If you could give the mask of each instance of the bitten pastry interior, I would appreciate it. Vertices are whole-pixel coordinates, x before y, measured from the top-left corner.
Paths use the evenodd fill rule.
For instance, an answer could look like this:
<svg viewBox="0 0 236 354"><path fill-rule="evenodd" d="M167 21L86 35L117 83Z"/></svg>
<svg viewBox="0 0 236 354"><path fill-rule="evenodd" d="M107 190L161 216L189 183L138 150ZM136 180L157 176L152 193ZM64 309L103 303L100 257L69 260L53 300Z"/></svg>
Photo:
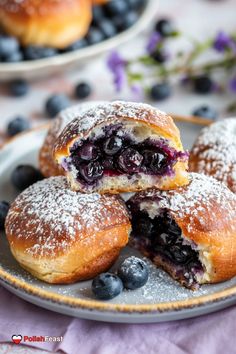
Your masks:
<svg viewBox="0 0 236 354"><path fill-rule="evenodd" d="M58 116L54 120L49 129L45 139L39 153L39 165L41 173L46 177L64 175L65 171L54 161L52 154L54 145L56 140L67 124L71 122L75 118L77 118L87 110L100 104L104 102L100 101L92 101L73 106L66 109L60 112Z"/></svg>
<svg viewBox="0 0 236 354"><path fill-rule="evenodd" d="M10 0L6 1L2 0L0 3L0 22L3 29L9 34L19 38L22 44L27 45L31 44L36 45L48 46L58 48L64 48L84 36L87 32L92 18L91 9L91 1L85 0Z"/></svg>
<svg viewBox="0 0 236 354"><path fill-rule="evenodd" d="M126 208L122 200L117 196L108 196L96 194L86 195L70 191L65 177L52 177L36 183L20 194L12 205L7 216L5 225L6 233L12 253L21 266L36 277L49 283L70 283L91 278L108 269L118 257L120 251L127 243L130 230L130 223Z"/></svg>
<svg viewBox="0 0 236 354"><path fill-rule="evenodd" d="M58 164L65 170L72 189L87 193L97 191L101 193L113 193L137 191L153 187L164 189L174 188L188 183L187 163L188 155L183 149L180 138L180 134L171 117L155 108L145 104L118 101L111 103L106 103L89 110L67 125L55 143L54 152L54 157Z"/></svg>
<svg viewBox="0 0 236 354"><path fill-rule="evenodd" d="M200 135L197 139L191 151L189 165L191 171L202 173L213 176L218 180L224 183L236 194L236 118L230 118L215 123L210 126L203 129Z"/></svg>
<svg viewBox="0 0 236 354"><path fill-rule="evenodd" d="M215 283L227 280L236 275L236 196L224 185L211 177L193 173L190 176L190 184L171 191L165 191L151 190L138 193L127 202L128 207L132 216L132 225L131 244L154 262L155 265L160 266L183 285L188 288L197 289L199 284L210 283Z"/></svg>

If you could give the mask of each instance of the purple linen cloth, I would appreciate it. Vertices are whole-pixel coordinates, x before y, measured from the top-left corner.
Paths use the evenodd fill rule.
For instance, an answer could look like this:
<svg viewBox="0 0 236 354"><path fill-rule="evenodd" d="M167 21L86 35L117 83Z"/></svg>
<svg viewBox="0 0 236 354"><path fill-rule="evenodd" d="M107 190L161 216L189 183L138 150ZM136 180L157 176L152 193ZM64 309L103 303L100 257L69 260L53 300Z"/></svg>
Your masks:
<svg viewBox="0 0 236 354"><path fill-rule="evenodd" d="M51 312L35 306L20 299L0 286L0 342L11 342L11 335L18 334L32 336L64 336L62 343L55 343L37 342L28 344L41 349L53 351L62 350L67 354L122 354L127 353L138 354L142 353L147 354L211 354L224 353L231 354L236 353L236 343L235 339L236 329L236 306L208 315L197 318L185 320L155 324L115 324L84 320L70 317Z"/></svg>

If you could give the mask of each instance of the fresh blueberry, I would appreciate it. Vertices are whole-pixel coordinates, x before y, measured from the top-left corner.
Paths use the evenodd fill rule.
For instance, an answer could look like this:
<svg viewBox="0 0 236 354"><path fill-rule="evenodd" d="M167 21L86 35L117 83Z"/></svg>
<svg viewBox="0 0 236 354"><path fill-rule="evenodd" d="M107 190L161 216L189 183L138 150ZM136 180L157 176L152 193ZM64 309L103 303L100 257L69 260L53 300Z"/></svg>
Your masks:
<svg viewBox="0 0 236 354"><path fill-rule="evenodd" d="M1 57L1 61L7 63L14 63L19 62L23 60L23 53L20 51L16 51L14 52L9 54Z"/></svg>
<svg viewBox="0 0 236 354"><path fill-rule="evenodd" d="M103 175L104 168L103 167L98 160L94 162L86 163L81 163L79 166L79 172L82 178L88 183L93 183L102 177Z"/></svg>
<svg viewBox="0 0 236 354"><path fill-rule="evenodd" d="M0 230L4 230L4 226L6 217L10 207L9 203L5 201L1 201L0 204Z"/></svg>
<svg viewBox="0 0 236 354"><path fill-rule="evenodd" d="M18 116L8 123L7 128L7 132L8 136L13 136L17 134L27 130L30 129L30 124L28 120L23 117L19 116Z"/></svg>
<svg viewBox="0 0 236 354"><path fill-rule="evenodd" d="M93 20L92 23L93 25L98 26L104 19L104 10L102 6L93 6L92 12L92 16Z"/></svg>
<svg viewBox="0 0 236 354"><path fill-rule="evenodd" d="M166 60L166 56L162 51L158 50L156 51L155 51L152 53L151 54L152 60L153 58L156 62L161 64L165 62Z"/></svg>
<svg viewBox="0 0 236 354"><path fill-rule="evenodd" d="M127 2L129 6L130 9L134 10L138 10L142 8L143 8L146 3L146 1L144 0L127 0Z"/></svg>
<svg viewBox="0 0 236 354"><path fill-rule="evenodd" d="M0 57L4 59L5 58L9 57L14 54L14 53L19 51L19 43L15 37L0 35Z"/></svg>
<svg viewBox="0 0 236 354"><path fill-rule="evenodd" d="M91 93L92 91L91 87L88 83L84 82L80 82L82 83L78 83L75 88L75 94L76 98L80 99L84 99L88 97Z"/></svg>
<svg viewBox="0 0 236 354"><path fill-rule="evenodd" d="M132 11L129 12L128 12L123 16L117 16L113 18L113 21L116 27L119 31L123 31L132 26L138 19L138 15L136 12Z"/></svg>
<svg viewBox="0 0 236 354"><path fill-rule="evenodd" d="M170 85L166 82L161 83L157 84L156 84L151 87L150 94L150 98L157 101L165 100L167 98L171 95L171 89Z"/></svg>
<svg viewBox="0 0 236 354"><path fill-rule="evenodd" d="M111 137L105 140L103 147L104 152L108 155L110 156L114 155L121 149L122 145L123 142L121 138L116 136L111 136Z"/></svg>
<svg viewBox="0 0 236 354"><path fill-rule="evenodd" d="M67 47L62 50L62 52L64 52L75 51L83 48L87 46L87 42L86 39L81 39L73 43Z"/></svg>
<svg viewBox="0 0 236 354"><path fill-rule="evenodd" d="M98 148L91 143L86 143L82 145L78 152L78 154L79 158L85 161L92 161L97 159L99 155L99 151Z"/></svg>
<svg viewBox="0 0 236 354"><path fill-rule="evenodd" d="M26 81L22 79L18 79L11 82L9 86L9 90L12 95L18 97L24 96L28 93L29 89L29 85L28 85L27 81Z"/></svg>
<svg viewBox="0 0 236 354"><path fill-rule="evenodd" d="M141 287L144 286L147 282L149 274L147 265L144 261L134 256L125 259L121 264L118 270L118 275L121 279L123 283L125 288L133 290Z"/></svg>
<svg viewBox="0 0 236 354"><path fill-rule="evenodd" d="M214 87L213 81L212 80L209 76L205 75L200 75L202 76L195 77L193 80L193 88L196 93L202 94L206 94L211 93Z"/></svg>
<svg viewBox="0 0 236 354"><path fill-rule="evenodd" d="M175 28L174 28L173 24L170 20L166 19L161 19L156 23L155 28L155 30L163 37L168 37L173 36L176 32Z"/></svg>
<svg viewBox="0 0 236 354"><path fill-rule="evenodd" d="M110 38L114 36L117 32L117 31L115 27L113 22L105 19L99 24L99 28L103 34L104 34L105 38Z"/></svg>
<svg viewBox="0 0 236 354"><path fill-rule="evenodd" d="M11 177L12 184L19 190L22 191L31 185L40 180L44 178L43 177L39 170L34 167L30 165L18 165L13 171Z"/></svg>
<svg viewBox="0 0 236 354"><path fill-rule="evenodd" d="M127 0L110 0L105 6L106 12L107 10L108 15L113 16L122 16L128 12L128 5L126 1Z"/></svg>
<svg viewBox="0 0 236 354"><path fill-rule="evenodd" d="M99 29L92 26L89 31L86 38L89 45L93 45L99 43L105 39L104 35Z"/></svg>
<svg viewBox="0 0 236 354"><path fill-rule="evenodd" d="M131 173L138 172L141 166L143 160L143 156L136 150L132 148L126 148L126 149L122 151L118 158L118 164L121 170L127 173Z"/></svg>
<svg viewBox="0 0 236 354"><path fill-rule="evenodd" d="M39 59L52 57L56 55L58 53L56 49L52 48L38 46L30 45L24 49L24 54L25 60L35 60Z"/></svg>
<svg viewBox="0 0 236 354"><path fill-rule="evenodd" d="M70 105L70 101L69 101L68 97L63 94L55 94L48 98L45 105L45 110L48 116L52 118L56 116L59 112L66 108Z"/></svg>
<svg viewBox="0 0 236 354"><path fill-rule="evenodd" d="M117 275L109 273L102 273L92 280L92 291L97 299L108 300L113 298L119 295L123 290L123 285L121 280Z"/></svg>
<svg viewBox="0 0 236 354"><path fill-rule="evenodd" d="M212 119L213 120L217 118L217 111L211 107L206 105L204 105L197 108L193 111L193 115L208 119Z"/></svg>

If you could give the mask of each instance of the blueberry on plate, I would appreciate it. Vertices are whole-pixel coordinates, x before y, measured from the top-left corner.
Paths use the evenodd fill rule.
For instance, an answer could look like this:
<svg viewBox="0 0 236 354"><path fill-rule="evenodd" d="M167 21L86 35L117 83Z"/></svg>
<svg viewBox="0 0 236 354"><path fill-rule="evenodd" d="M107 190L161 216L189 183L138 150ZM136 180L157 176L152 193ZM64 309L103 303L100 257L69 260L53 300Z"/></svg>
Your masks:
<svg viewBox="0 0 236 354"><path fill-rule="evenodd" d="M101 30L100 30L97 28L92 26L89 31L86 37L86 39L89 45L93 45L99 43L104 40L105 37Z"/></svg>
<svg viewBox="0 0 236 354"><path fill-rule="evenodd" d="M97 26L98 25L104 20L104 10L102 6L93 6L92 11L92 19L93 17L92 24L93 24Z"/></svg>
<svg viewBox="0 0 236 354"><path fill-rule="evenodd" d="M110 38L116 35L117 31L117 30L113 22L113 21L108 20L104 19L99 25L99 28L101 32L102 32L105 37L106 38Z"/></svg>
<svg viewBox="0 0 236 354"><path fill-rule="evenodd" d="M78 40L62 50L63 54L65 52L75 51L83 48L87 46L88 43L87 43L86 39L83 38L83 39Z"/></svg>
<svg viewBox="0 0 236 354"><path fill-rule="evenodd" d="M4 226L6 217L10 207L9 203L5 201L0 201L0 229L1 231L4 230Z"/></svg>
<svg viewBox="0 0 236 354"><path fill-rule="evenodd" d="M19 62L23 60L23 53L20 51L16 51L14 52L9 54L1 57L1 61L7 63L14 63Z"/></svg>
<svg viewBox="0 0 236 354"><path fill-rule="evenodd" d="M29 86L27 82L28 81L26 81L22 79L18 79L13 81L9 84L9 89L10 93L14 96L19 97L23 96L27 94L29 90Z"/></svg>
<svg viewBox="0 0 236 354"><path fill-rule="evenodd" d="M213 120L217 118L217 111L213 108L207 105L202 105L194 110L192 114L195 116L197 116L208 119L212 119Z"/></svg>
<svg viewBox="0 0 236 354"><path fill-rule="evenodd" d="M92 291L96 298L104 300L108 300L113 298L119 295L123 290L123 285L121 280L117 275L109 273L103 273L94 278L92 282Z"/></svg>
<svg viewBox="0 0 236 354"><path fill-rule="evenodd" d="M39 59L52 57L56 55L58 53L56 49L47 47L36 46L34 45L30 45L24 49L24 56L25 60L35 60Z"/></svg>
<svg viewBox="0 0 236 354"><path fill-rule="evenodd" d="M147 283L148 277L149 275L148 268L145 262L137 257L133 256L127 258L123 261L119 267L118 271L118 275L122 281L126 289L130 289L133 290L139 288L143 286Z"/></svg>
<svg viewBox="0 0 236 354"><path fill-rule="evenodd" d="M155 30L163 37L169 37L174 35L175 33L176 35L176 31L175 29L172 22L168 19L159 19L155 26Z"/></svg>
<svg viewBox="0 0 236 354"><path fill-rule="evenodd" d="M133 11L129 11L128 13L123 16L117 16L113 18L113 21L116 27L119 31L123 31L127 29L133 25L138 19L138 15L137 13Z"/></svg>
<svg viewBox="0 0 236 354"><path fill-rule="evenodd" d="M203 94L207 94L212 92L214 88L214 85L212 80L209 76L205 75L200 75L202 76L195 77L193 80L193 88L196 93Z"/></svg>
<svg viewBox="0 0 236 354"><path fill-rule="evenodd" d="M9 57L14 54L14 53L19 51L19 44L18 40L14 37L0 35L0 57L4 59L5 58Z"/></svg>
<svg viewBox="0 0 236 354"><path fill-rule="evenodd" d="M18 165L13 171L11 177L12 184L20 191L22 191L31 185L37 182L38 181L43 179L43 177L40 171L33 166L29 165Z"/></svg>
<svg viewBox="0 0 236 354"><path fill-rule="evenodd" d="M104 7L108 15L113 16L122 16L128 12L129 8L126 0L112 0L108 2Z"/></svg>
<svg viewBox="0 0 236 354"><path fill-rule="evenodd" d="M54 118L58 113L69 106L70 106L70 102L68 97L66 95L62 94L55 94L53 95L47 99L45 106L45 110L47 114L50 118Z"/></svg>
<svg viewBox="0 0 236 354"><path fill-rule="evenodd" d="M150 98L154 100L159 101L163 100L167 98L171 95L171 88L169 84L170 83L164 82L162 83L156 84L151 87L150 94Z"/></svg>
<svg viewBox="0 0 236 354"><path fill-rule="evenodd" d="M80 99L84 99L88 97L91 93L92 91L91 87L88 83L84 82L81 82L77 84L75 88L75 94L76 98Z"/></svg>
<svg viewBox="0 0 236 354"><path fill-rule="evenodd" d="M19 116L9 122L7 126L7 132L8 136L12 137L13 136L17 134L27 130L30 129L30 123L26 118Z"/></svg>
<svg viewBox="0 0 236 354"><path fill-rule="evenodd" d="M143 8L146 3L146 1L144 0L127 0L128 5L130 9L134 10L138 10Z"/></svg>

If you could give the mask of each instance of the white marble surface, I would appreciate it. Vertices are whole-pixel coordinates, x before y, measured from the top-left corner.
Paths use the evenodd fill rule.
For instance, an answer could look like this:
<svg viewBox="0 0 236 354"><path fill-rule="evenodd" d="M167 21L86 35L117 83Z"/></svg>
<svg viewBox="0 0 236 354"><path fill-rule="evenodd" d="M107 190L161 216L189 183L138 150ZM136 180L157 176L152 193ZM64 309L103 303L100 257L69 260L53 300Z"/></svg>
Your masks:
<svg viewBox="0 0 236 354"><path fill-rule="evenodd" d="M44 118L43 105L46 98L52 93L60 91L71 94L73 89L73 84L79 81L84 80L91 82L94 92L90 99L99 99L104 100L120 98L133 99L129 92L123 92L120 94L115 93L110 76L107 71L104 57L100 57L82 68L76 72L70 73L61 73L60 76L39 82L32 83L32 87L30 92L26 97L19 99L15 99L8 96L4 85L0 85L0 115L1 113L0 126L1 132L3 132L7 123L14 115L19 114L25 115L32 119L34 125L40 124ZM203 39L210 35L214 35L218 29L222 29L230 31L235 30L236 0L156 0L157 4L156 17L168 16L174 20L178 28L184 33L199 39ZM169 99L157 105L162 110L186 115L190 113L194 107L204 103L212 105L219 110L221 116L225 116L224 107L236 97L231 94L226 94L222 95L214 94L207 96L198 96L180 89L175 89L173 96ZM135 39L120 48L121 52L125 55L129 55L141 52L147 37L148 29L146 33L140 35ZM0 354L12 354L16 353L29 354L47 353L47 352L21 346L6 344L0 344ZM182 40L178 45L184 48L188 45Z"/></svg>

